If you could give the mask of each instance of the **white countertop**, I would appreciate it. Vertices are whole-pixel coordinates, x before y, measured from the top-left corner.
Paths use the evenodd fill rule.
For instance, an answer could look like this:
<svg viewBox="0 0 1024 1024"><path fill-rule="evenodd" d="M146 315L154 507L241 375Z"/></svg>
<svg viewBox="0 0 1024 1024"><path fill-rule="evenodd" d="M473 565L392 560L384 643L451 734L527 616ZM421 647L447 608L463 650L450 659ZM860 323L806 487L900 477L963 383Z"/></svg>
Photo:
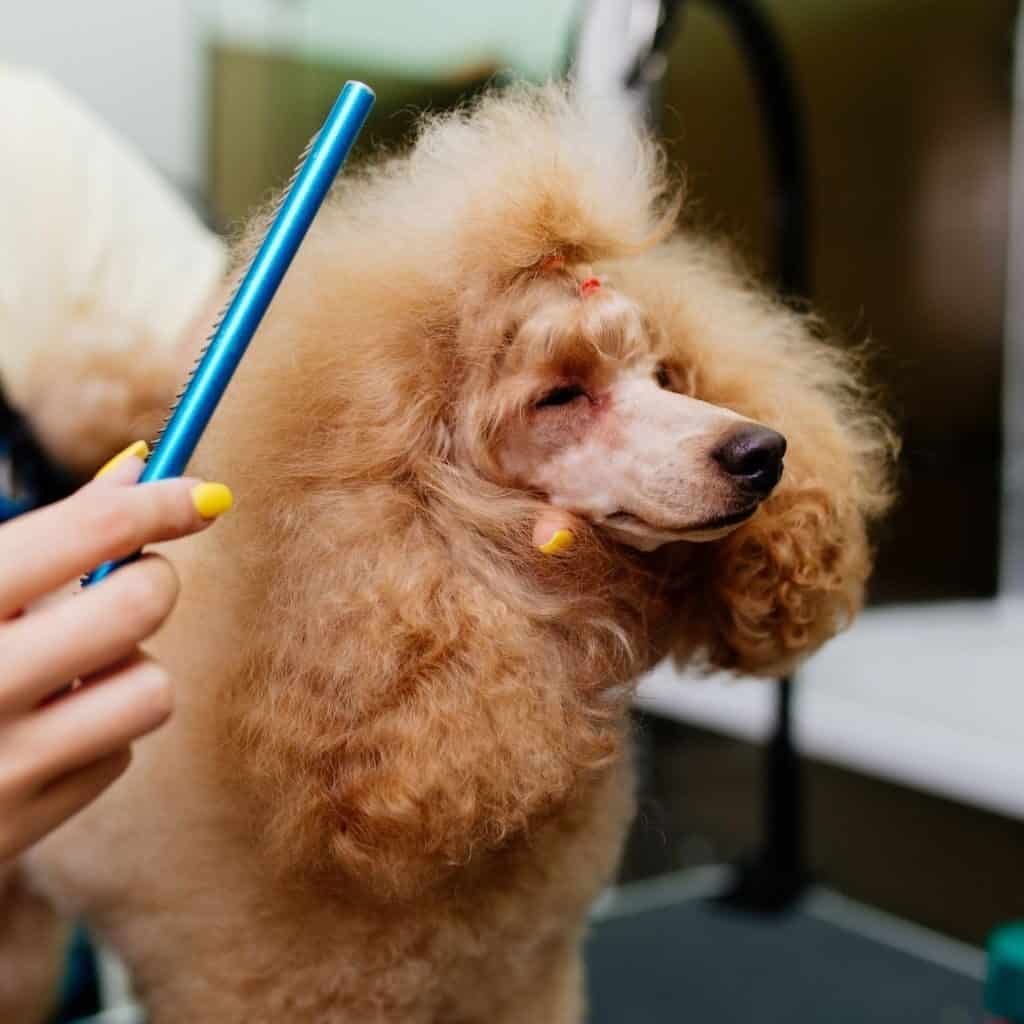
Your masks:
<svg viewBox="0 0 1024 1024"><path fill-rule="evenodd" d="M800 750L809 756L1024 820L1024 598L1000 600L889 607L865 612L850 631L833 641L801 670L794 709L795 737ZM760 681L719 676L695 681L663 663L646 677L636 699L640 707L759 743L769 735L774 718L774 688Z"/></svg>

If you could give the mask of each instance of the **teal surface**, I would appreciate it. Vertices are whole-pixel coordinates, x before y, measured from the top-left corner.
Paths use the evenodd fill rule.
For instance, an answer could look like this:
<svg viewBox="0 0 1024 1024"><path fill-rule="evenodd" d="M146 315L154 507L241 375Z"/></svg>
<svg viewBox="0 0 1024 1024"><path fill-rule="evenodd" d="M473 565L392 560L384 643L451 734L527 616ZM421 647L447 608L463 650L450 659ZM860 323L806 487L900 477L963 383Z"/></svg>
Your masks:
<svg viewBox="0 0 1024 1024"><path fill-rule="evenodd" d="M1024 1024L1024 922L1016 922L997 929L991 936L988 944L989 966L985 990L985 1006L990 1012L1015 1024Z"/></svg>
<svg viewBox="0 0 1024 1024"><path fill-rule="evenodd" d="M95 955L87 934L83 928L77 928L68 949L67 966L59 1009L49 1024L69 1024L99 1012L99 983Z"/></svg>

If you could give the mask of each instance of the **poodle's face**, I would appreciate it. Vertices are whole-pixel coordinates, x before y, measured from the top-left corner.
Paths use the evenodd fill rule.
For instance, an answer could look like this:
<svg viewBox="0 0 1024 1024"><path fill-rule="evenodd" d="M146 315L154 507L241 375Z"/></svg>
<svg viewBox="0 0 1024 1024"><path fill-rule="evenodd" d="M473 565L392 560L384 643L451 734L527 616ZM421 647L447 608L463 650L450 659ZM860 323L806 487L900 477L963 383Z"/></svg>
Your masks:
<svg viewBox="0 0 1024 1024"><path fill-rule="evenodd" d="M506 484L543 494L551 503L588 519L622 542L647 551L671 541L706 541L721 538L753 515L781 478L786 442L781 435L732 411L697 399L692 372L669 352L659 330L630 299L590 274L589 269L556 265L516 283L498 314L501 341L493 376L498 420L493 458Z"/></svg>

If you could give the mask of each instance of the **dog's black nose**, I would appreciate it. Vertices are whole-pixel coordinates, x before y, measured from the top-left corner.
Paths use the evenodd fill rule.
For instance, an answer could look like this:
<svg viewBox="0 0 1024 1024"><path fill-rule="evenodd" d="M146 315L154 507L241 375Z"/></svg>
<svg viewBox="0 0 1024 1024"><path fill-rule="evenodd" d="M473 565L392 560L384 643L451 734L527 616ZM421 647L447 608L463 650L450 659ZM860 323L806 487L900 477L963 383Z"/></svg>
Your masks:
<svg viewBox="0 0 1024 1024"><path fill-rule="evenodd" d="M767 496L777 484L782 475L783 459L787 445L786 439L777 432L759 425L748 425L738 428L711 454L726 472L735 477L760 496Z"/></svg>

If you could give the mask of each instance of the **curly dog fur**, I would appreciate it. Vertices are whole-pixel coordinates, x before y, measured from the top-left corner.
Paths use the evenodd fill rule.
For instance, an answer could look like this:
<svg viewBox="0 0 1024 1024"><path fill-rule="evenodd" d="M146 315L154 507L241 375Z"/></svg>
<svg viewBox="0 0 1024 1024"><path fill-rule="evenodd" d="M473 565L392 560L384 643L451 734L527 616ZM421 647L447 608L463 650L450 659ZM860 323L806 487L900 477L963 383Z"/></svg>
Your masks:
<svg viewBox="0 0 1024 1024"><path fill-rule="evenodd" d="M102 799L37 850L32 873L63 910L84 912L131 964L154 1021L573 1022L583 1015L578 945L588 905L611 876L632 811L626 711L637 675L670 652L682 663L772 676L786 671L849 623L860 606L871 561L866 528L888 505L892 439L869 401L856 360L823 338L820 324L774 301L734 267L723 250L686 231L673 234L678 199L657 147L624 131L619 137L563 89L519 88L426 123L412 152L348 175L320 216L196 458L195 472L232 483L238 511L195 542L167 551L183 575L183 605L153 647L178 676L181 702L173 724L139 746L134 769ZM789 445L783 480L750 519L720 539L637 551L585 521L570 556L554 559L533 550L529 532L545 497L508 484L496 453L507 425L523 415L525 397L501 388L511 294L526 302L544 267L567 265L599 271L642 315L678 391L782 431Z"/></svg>

